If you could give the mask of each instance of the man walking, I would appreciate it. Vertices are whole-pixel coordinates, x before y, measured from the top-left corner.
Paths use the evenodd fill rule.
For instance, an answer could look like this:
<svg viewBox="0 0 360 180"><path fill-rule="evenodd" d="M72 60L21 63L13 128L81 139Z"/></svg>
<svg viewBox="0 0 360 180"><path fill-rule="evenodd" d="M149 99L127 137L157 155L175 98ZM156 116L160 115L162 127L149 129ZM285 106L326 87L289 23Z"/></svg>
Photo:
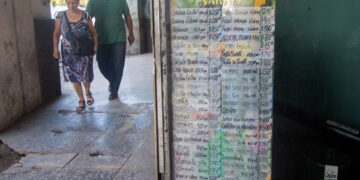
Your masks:
<svg viewBox="0 0 360 180"><path fill-rule="evenodd" d="M95 28L97 32L98 38L98 42L97 59L100 71L109 82L110 83L109 88L110 93L109 100L113 100L118 98L118 92L120 84L122 78L123 70L125 62L126 46L126 35L125 22L128 30L129 34L128 39L130 46L135 41L133 33L132 21L129 10L126 0L89 0L87 6L86 11L88 11L91 17L95 17ZM125 17L125 21L124 20L123 16Z"/></svg>

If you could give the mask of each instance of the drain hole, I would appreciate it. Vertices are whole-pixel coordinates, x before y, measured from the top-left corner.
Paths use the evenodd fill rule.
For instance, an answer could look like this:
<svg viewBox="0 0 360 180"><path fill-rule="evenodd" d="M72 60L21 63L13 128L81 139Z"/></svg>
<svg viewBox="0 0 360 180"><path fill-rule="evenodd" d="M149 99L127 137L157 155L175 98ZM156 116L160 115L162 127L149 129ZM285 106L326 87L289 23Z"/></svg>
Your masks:
<svg viewBox="0 0 360 180"><path fill-rule="evenodd" d="M91 153L89 154L92 158L93 157L103 156L105 154L98 152L94 152L96 153Z"/></svg>
<svg viewBox="0 0 360 180"><path fill-rule="evenodd" d="M52 130L50 131L56 135L61 134L62 134L65 132L61 130Z"/></svg>

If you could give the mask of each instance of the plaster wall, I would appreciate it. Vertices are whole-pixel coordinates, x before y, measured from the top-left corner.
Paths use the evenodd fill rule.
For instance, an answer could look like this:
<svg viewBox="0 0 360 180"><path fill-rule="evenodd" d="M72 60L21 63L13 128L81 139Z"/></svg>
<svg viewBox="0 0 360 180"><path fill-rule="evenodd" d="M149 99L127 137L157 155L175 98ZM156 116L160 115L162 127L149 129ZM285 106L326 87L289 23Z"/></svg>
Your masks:
<svg viewBox="0 0 360 180"><path fill-rule="evenodd" d="M30 0L31 2L31 7L34 20L35 19L49 19L51 18L50 9L50 0ZM24 0L20 0L22 1Z"/></svg>
<svg viewBox="0 0 360 180"><path fill-rule="evenodd" d="M14 3L15 15L16 19L15 21L17 38L18 52L18 56L20 64L20 69L22 77L24 99L24 103L25 111L29 112L39 106L41 102L41 95L39 75L38 65L37 61L35 40L34 27L32 15L31 3L31 0L15 0Z"/></svg>
<svg viewBox="0 0 360 180"><path fill-rule="evenodd" d="M0 35L0 65L1 63L0 70L0 130L4 128L14 122L17 118L23 114L24 110L23 92L22 83L22 79L20 71L20 64L18 60L18 54L16 33L15 22L15 14L12 0L0 0L0 26L2 29Z"/></svg>
<svg viewBox="0 0 360 180"><path fill-rule="evenodd" d="M0 35L0 90L0 131L12 124L24 114L33 110L39 106L42 102L38 64L36 50L35 37L33 19L33 12L45 12L45 8L37 8L33 11L32 6L35 0L0 0L0 25L2 28ZM46 18L46 16L44 15L40 17ZM46 13L50 16L50 12Z"/></svg>
<svg viewBox="0 0 360 180"><path fill-rule="evenodd" d="M133 23L133 31L135 39L135 40L131 47L127 41L126 53L127 55L131 55L140 54L140 31L139 27L138 8L138 1L136 0L127 0L128 5L132 19ZM127 28L126 29L127 31Z"/></svg>

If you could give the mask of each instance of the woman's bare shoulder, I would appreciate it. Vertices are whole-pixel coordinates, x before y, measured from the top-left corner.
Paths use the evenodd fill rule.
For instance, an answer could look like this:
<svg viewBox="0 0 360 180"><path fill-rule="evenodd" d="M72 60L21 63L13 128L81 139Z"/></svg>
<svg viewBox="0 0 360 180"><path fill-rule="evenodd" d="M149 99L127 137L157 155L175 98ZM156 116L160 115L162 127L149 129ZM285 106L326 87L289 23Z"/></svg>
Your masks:
<svg viewBox="0 0 360 180"><path fill-rule="evenodd" d="M58 19L62 18L64 14L66 11L57 11L55 14L55 18Z"/></svg>

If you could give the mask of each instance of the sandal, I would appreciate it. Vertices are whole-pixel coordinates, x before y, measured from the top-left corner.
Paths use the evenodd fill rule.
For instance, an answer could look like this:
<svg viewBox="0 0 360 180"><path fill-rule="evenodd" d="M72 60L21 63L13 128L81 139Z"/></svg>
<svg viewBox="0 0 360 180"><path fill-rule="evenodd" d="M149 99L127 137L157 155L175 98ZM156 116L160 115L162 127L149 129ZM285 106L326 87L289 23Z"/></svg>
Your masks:
<svg viewBox="0 0 360 180"><path fill-rule="evenodd" d="M85 108L85 101L83 100L79 100L79 104L77 108L75 109L78 111L83 111Z"/></svg>
<svg viewBox="0 0 360 180"><path fill-rule="evenodd" d="M94 98L93 98L91 93L90 93L86 95L87 97L87 105L91 105L94 104Z"/></svg>

